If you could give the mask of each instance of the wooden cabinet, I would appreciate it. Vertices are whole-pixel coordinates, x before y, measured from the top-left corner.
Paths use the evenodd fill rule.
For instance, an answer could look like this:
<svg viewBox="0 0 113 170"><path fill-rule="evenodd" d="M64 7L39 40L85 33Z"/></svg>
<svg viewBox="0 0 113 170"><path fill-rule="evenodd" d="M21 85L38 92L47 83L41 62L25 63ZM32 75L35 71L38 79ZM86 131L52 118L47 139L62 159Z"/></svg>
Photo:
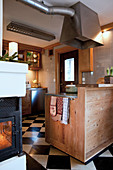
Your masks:
<svg viewBox="0 0 113 170"><path fill-rule="evenodd" d="M19 51L19 58L18 59L23 61L28 62L29 66L29 70L32 70L36 71L41 69L42 67L41 53L39 52L33 51L29 51L23 50L25 51Z"/></svg>
<svg viewBox="0 0 113 170"><path fill-rule="evenodd" d="M93 48L88 48L90 49L79 50L79 68L81 72L86 72L93 71Z"/></svg>
<svg viewBox="0 0 113 170"><path fill-rule="evenodd" d="M93 71L93 48L88 48L90 49L79 50L79 84L83 83L82 82L82 72L89 72Z"/></svg>
<svg viewBox="0 0 113 170"><path fill-rule="evenodd" d="M27 51L26 54L26 61L30 62L29 63L29 69L32 70L37 70L41 69L42 65L41 60L41 53L39 52L31 51Z"/></svg>
<svg viewBox="0 0 113 170"><path fill-rule="evenodd" d="M22 115L31 114L31 90L26 90L26 96L22 98Z"/></svg>

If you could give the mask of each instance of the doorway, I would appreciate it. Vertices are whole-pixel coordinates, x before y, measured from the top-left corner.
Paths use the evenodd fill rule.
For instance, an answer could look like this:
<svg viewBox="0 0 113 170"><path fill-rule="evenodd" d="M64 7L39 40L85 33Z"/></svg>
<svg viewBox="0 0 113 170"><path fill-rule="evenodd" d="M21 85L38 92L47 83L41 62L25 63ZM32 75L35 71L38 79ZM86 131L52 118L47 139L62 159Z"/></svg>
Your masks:
<svg viewBox="0 0 113 170"><path fill-rule="evenodd" d="M72 85L78 84L78 50L75 50L73 51L60 54L60 93L62 93L66 92L66 85L74 84Z"/></svg>

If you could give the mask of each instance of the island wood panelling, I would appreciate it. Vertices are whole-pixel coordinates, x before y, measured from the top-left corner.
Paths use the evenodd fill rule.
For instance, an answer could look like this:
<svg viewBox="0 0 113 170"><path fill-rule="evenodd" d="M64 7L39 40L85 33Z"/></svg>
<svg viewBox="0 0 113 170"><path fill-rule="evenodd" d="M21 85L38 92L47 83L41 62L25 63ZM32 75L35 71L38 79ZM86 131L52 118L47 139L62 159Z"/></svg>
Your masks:
<svg viewBox="0 0 113 170"><path fill-rule="evenodd" d="M78 98L74 98L76 99L70 101L70 121L68 125L61 124L61 122L52 120L51 116L49 112L50 100L50 95L46 95L45 107L46 119L46 142L47 142L61 150L78 159L83 162L87 161L103 149L104 149L108 146L113 143L113 88L100 88L78 87Z"/></svg>
<svg viewBox="0 0 113 170"><path fill-rule="evenodd" d="M113 90L112 88L107 89L103 88L97 88L93 89L91 88L87 90L86 89L85 105L85 118L86 136L86 159L90 157L91 157L95 150L106 147L106 145L112 143L113 141Z"/></svg>
<svg viewBox="0 0 113 170"><path fill-rule="evenodd" d="M80 108L79 106L78 99L72 100L70 102L70 123L67 125L61 124L61 122L56 122L53 120L52 119L49 113L50 100L50 96L46 96L45 106L46 114L46 141L56 147L78 159L84 161L84 138L85 124L84 126L85 121L85 117L84 113L85 109L84 100L84 91L81 90L79 96L79 101L84 104L82 104ZM79 111L81 112L78 112Z"/></svg>

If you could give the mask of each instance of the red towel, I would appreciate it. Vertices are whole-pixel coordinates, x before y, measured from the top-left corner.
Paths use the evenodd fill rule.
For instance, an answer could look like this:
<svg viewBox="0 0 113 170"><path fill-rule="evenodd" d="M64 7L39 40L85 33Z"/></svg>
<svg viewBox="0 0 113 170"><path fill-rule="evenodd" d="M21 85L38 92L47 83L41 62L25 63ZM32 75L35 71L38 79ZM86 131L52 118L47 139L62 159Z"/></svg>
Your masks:
<svg viewBox="0 0 113 170"><path fill-rule="evenodd" d="M58 114L62 115L63 111L63 98L61 97L57 97L57 114Z"/></svg>
<svg viewBox="0 0 113 170"><path fill-rule="evenodd" d="M57 97L53 96L51 96L50 105L50 113L52 116L56 116L56 101Z"/></svg>

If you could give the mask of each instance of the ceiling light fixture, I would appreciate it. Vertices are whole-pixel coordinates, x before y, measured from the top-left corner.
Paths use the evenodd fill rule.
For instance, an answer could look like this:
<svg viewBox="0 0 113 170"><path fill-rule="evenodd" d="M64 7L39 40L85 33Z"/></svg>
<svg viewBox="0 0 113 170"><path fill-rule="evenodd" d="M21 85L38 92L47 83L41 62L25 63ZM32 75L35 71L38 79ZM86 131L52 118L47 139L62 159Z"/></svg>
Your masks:
<svg viewBox="0 0 113 170"><path fill-rule="evenodd" d="M55 36L46 32L40 30L36 28L30 27L26 25L16 22L11 21L13 22L9 23L9 25L7 25L7 30L10 31L22 34L33 37L41 39L48 41L54 40L55 38Z"/></svg>

